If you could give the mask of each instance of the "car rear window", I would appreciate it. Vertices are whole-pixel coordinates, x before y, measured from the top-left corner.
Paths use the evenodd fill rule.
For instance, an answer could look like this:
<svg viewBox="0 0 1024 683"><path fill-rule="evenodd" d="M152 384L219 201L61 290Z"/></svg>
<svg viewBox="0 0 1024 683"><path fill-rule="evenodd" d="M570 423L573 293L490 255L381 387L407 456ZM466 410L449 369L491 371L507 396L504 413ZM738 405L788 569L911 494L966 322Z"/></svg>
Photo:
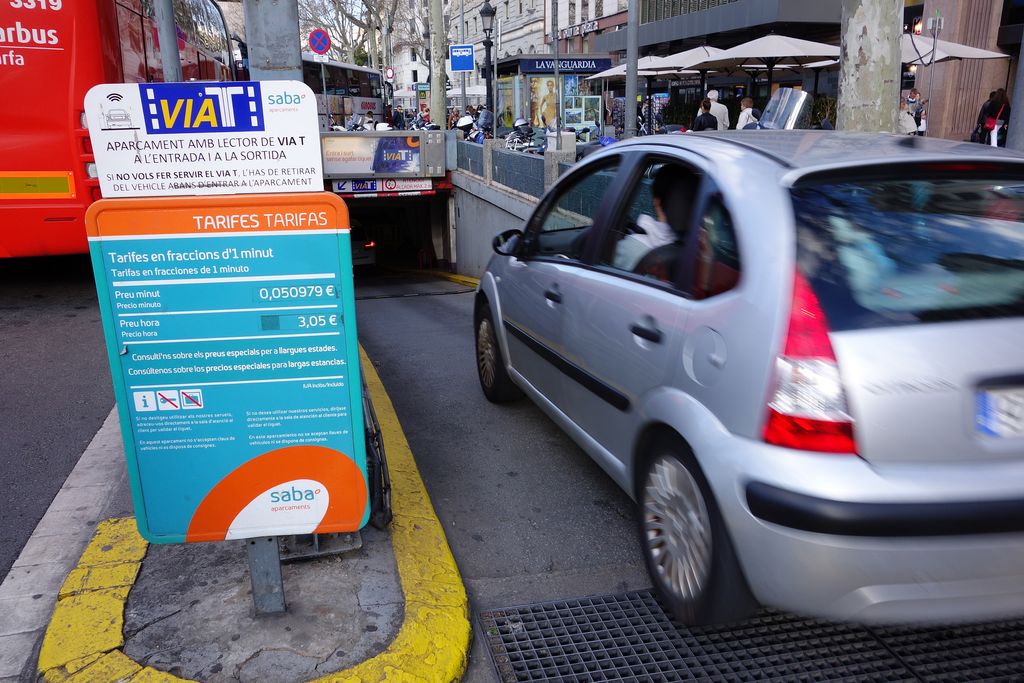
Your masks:
<svg viewBox="0 0 1024 683"><path fill-rule="evenodd" d="M818 295L831 329L843 330L955 320L1024 316L1024 172L1016 171L1018 180L978 178L962 172L956 176L918 177L919 173L904 173L902 177L798 185L793 191L797 230L797 255L799 268Z"/></svg>

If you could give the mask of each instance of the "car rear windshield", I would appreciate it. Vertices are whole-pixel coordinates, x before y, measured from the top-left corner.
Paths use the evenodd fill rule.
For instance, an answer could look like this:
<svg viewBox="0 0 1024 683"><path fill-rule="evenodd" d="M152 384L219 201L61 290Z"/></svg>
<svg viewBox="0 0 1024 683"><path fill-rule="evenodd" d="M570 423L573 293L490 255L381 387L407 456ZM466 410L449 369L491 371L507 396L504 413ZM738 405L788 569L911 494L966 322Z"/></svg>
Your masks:
<svg viewBox="0 0 1024 683"><path fill-rule="evenodd" d="M797 255L799 268L819 297L830 327L835 331L954 320L1024 316L1024 171L1015 171L1017 180L978 177L962 172L929 177L909 171L897 177L799 185L793 192L797 229Z"/></svg>

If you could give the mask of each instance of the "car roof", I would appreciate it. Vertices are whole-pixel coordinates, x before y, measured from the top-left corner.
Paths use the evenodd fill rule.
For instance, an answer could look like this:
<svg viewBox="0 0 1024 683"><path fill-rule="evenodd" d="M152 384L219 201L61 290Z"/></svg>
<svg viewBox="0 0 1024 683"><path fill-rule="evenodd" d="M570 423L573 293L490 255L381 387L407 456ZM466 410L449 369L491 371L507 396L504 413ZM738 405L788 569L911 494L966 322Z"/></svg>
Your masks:
<svg viewBox="0 0 1024 683"><path fill-rule="evenodd" d="M896 161L918 161L957 158L985 159L1024 163L1024 155L1002 148L997 149L986 145L918 136L872 133L816 130L744 130L736 131L657 136L660 143L666 143L685 148L698 141L705 150L717 145L728 145L738 149L744 149L773 160L784 168L799 170L892 163ZM638 142L654 138L636 138Z"/></svg>

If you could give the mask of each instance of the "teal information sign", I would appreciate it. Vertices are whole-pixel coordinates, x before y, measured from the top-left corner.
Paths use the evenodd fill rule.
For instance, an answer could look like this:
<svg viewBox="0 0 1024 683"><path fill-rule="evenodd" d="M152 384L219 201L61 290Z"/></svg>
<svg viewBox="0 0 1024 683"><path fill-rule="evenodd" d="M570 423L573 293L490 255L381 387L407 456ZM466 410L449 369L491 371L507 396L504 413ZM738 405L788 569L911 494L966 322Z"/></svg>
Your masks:
<svg viewBox="0 0 1024 683"><path fill-rule="evenodd" d="M347 208L331 193L104 200L91 205L87 218L91 252L140 533L150 541L168 543L358 530L369 518L366 462Z"/></svg>

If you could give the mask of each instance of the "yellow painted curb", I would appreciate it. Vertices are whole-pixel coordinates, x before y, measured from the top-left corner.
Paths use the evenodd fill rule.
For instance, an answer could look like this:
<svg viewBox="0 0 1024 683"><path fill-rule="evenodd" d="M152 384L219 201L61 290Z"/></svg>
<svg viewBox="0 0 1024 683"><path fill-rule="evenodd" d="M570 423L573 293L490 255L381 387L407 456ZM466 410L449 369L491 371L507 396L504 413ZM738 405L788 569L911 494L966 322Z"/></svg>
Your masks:
<svg viewBox="0 0 1024 683"><path fill-rule="evenodd" d="M468 276L437 270L416 269L394 268L389 268L388 270L405 273L427 276L431 276L475 288L479 285L479 279Z"/></svg>
<svg viewBox="0 0 1024 683"><path fill-rule="evenodd" d="M366 683L378 681L447 683L459 680L466 670L471 634L467 596L457 567L392 404L371 362L360 348L363 372L383 435L391 477L393 506L392 545L405 598L405 619L395 639L383 653L352 668L317 679L317 683ZM39 656L38 669L48 683L109 683L117 681L136 683L188 683L183 679L136 663L121 652L124 606L149 544L138 534L133 517L102 521L76 567L65 580Z"/></svg>

